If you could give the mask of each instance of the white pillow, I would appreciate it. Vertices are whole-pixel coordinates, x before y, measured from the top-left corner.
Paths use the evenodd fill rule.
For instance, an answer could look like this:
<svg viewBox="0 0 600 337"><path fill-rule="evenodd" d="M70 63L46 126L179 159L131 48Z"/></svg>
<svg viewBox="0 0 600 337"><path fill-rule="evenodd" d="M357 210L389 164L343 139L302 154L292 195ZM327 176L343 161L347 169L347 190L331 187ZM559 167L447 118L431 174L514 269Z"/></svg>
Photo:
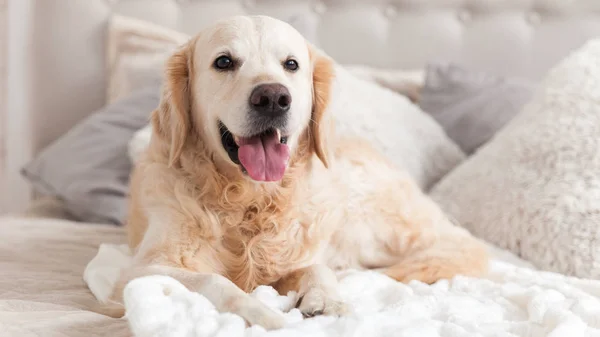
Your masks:
<svg viewBox="0 0 600 337"><path fill-rule="evenodd" d="M349 70L344 66L336 65L332 98L328 108L334 116L336 123L336 132L343 135L350 133L366 138L395 164L399 167L408 171L422 189L427 190L466 158L460 148L446 134L443 129L430 115L425 113L407 97L381 85L378 69L371 69L372 76L365 74L364 68L355 76L356 67ZM410 72L397 71L389 73L398 78L411 79ZM394 83L396 78L388 78L386 83Z"/></svg>
<svg viewBox="0 0 600 337"><path fill-rule="evenodd" d="M126 97L134 91L154 83L158 83L162 77L165 61L176 48L189 40L190 36L171 29L145 21L126 16L113 15L108 25L107 50L108 79L107 92L107 105L121 98Z"/></svg>
<svg viewBox="0 0 600 337"><path fill-rule="evenodd" d="M132 163L135 163L145 149L146 149L150 142L152 133L152 124L147 124L146 126L136 132L131 139L128 145L128 155Z"/></svg>
<svg viewBox="0 0 600 337"><path fill-rule="evenodd" d="M433 198L460 223L475 235L511 251L532 262L542 269L588 278L600 278L600 39L590 41L552 69L531 102L487 144L442 180L431 192Z"/></svg>

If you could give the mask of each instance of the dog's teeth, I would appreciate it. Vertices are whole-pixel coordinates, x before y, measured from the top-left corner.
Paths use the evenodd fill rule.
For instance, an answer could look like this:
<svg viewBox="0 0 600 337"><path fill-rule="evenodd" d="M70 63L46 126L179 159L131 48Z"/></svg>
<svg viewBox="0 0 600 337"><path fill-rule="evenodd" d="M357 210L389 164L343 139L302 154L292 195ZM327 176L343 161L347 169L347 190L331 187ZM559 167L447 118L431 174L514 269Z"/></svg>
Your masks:
<svg viewBox="0 0 600 337"><path fill-rule="evenodd" d="M281 133L279 129L276 129L276 133L278 141L281 142Z"/></svg>

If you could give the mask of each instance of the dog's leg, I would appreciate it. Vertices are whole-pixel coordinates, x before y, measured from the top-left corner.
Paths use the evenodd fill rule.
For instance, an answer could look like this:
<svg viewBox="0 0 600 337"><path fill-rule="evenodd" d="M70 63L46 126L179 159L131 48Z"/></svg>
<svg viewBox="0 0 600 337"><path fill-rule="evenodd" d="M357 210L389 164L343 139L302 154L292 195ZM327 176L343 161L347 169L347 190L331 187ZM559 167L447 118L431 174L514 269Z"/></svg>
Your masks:
<svg viewBox="0 0 600 337"><path fill-rule="evenodd" d="M474 238L459 228L452 229L454 230L441 232L439 238L431 246L412 252L401 260L400 262L388 268L383 269L382 272L391 277L401 282L406 283L413 280L417 280L428 284L432 284L442 279L450 279L457 275L477 277L484 276L488 268L488 253L486 247L478 240Z"/></svg>
<svg viewBox="0 0 600 337"><path fill-rule="evenodd" d="M238 315L242 317L251 324L257 324L269 330L283 328L285 321L283 316L265 305L242 290L227 278L217 274L211 273L199 273L179 268L160 265L150 265L152 266L138 267L124 272L116 285L111 298L112 302L123 303L123 290L129 281L140 277L152 275L160 275L169 276L181 282L185 287L206 297L216 308L220 312L230 312Z"/></svg>
<svg viewBox="0 0 600 337"><path fill-rule="evenodd" d="M290 291L296 291L300 299L299 309L303 315L309 317L321 314L337 316L345 314L349 312L349 306L341 300L337 288L338 284L337 279L333 271L325 265L312 265L311 266L296 270L287 275L274 284L275 289L281 294L285 295Z"/></svg>

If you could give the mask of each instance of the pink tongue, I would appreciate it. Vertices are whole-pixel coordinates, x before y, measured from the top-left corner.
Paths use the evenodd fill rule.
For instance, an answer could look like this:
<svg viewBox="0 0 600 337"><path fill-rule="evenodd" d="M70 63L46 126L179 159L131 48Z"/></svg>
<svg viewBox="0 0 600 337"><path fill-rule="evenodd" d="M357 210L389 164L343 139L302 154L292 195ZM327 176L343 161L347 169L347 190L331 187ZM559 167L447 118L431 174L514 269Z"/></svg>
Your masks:
<svg viewBox="0 0 600 337"><path fill-rule="evenodd" d="M253 179L259 181L276 181L281 180L285 172L289 155L289 149L287 145L280 143L277 136L274 132L265 135L239 139L238 157L241 163L247 171L249 176Z"/></svg>

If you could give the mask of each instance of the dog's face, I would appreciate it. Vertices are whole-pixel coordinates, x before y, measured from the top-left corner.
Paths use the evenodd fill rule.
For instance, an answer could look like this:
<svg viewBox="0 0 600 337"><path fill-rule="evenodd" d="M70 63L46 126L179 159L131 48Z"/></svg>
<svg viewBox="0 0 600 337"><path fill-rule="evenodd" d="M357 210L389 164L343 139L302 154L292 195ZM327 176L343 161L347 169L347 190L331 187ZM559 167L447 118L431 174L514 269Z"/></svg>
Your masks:
<svg viewBox="0 0 600 337"><path fill-rule="evenodd" d="M197 132L214 155L220 156L256 181L277 181L282 179L301 134L309 127L314 150L327 166L323 130L318 124L323 117L331 72L331 62L322 56L317 56L301 35L289 25L277 20L262 16L250 17L240 16L219 22L201 33L186 46L172 57L168 64L166 90L162 106L163 120L169 119L171 126L171 157L179 155L185 139L179 139L176 133ZM183 122L179 129L172 124L181 118Z"/></svg>

